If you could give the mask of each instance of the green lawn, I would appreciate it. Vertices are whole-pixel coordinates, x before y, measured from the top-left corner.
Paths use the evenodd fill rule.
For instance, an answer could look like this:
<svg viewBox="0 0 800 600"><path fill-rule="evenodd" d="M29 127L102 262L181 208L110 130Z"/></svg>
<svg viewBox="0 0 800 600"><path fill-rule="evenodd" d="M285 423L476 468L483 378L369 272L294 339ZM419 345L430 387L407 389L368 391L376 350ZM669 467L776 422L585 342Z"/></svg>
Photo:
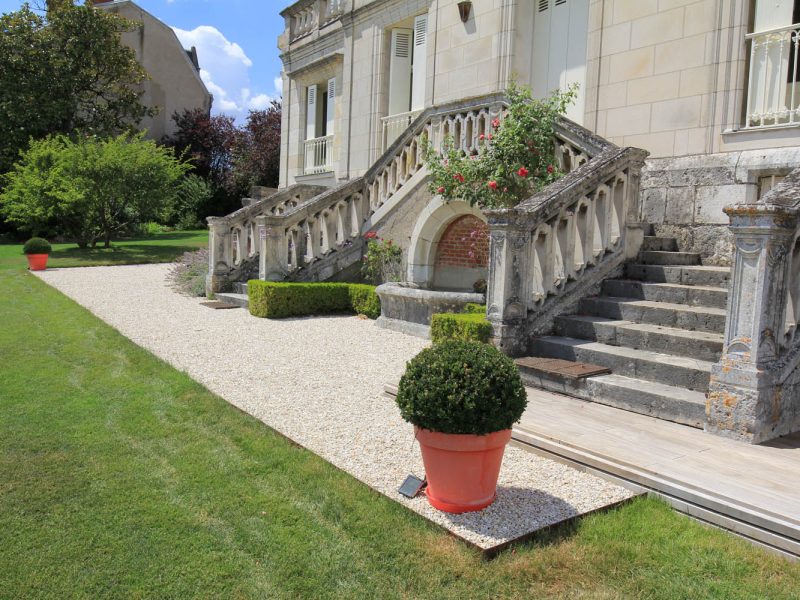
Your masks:
<svg viewBox="0 0 800 600"><path fill-rule="evenodd" d="M0 276L0 598L418 598L760 598L798 598L800 566L772 557L726 533L702 527L654 500L640 500L551 533L489 561L399 504L384 498L316 456L292 444L134 344L59 293L7 260Z"/></svg>
<svg viewBox="0 0 800 600"><path fill-rule="evenodd" d="M208 230L197 230L156 234L151 237L112 242L111 248L80 249L74 244L54 244L48 263L49 267L95 266L170 262L186 252L208 247ZM22 244L0 244L0 269L5 268L25 267L27 258L22 254Z"/></svg>

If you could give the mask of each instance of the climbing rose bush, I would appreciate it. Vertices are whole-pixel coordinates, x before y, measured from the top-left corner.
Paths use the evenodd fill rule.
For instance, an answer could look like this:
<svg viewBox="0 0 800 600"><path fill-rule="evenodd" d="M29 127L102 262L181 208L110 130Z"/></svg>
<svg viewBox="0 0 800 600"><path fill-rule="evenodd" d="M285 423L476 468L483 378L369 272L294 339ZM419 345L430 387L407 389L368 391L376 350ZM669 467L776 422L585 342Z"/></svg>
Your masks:
<svg viewBox="0 0 800 600"><path fill-rule="evenodd" d="M369 232L363 236L367 241L367 250L362 263L362 275L366 281L375 285L379 285L388 281L398 281L402 279L402 251L400 247L394 244L392 240L388 240L378 237L376 232Z"/></svg>
<svg viewBox="0 0 800 600"><path fill-rule="evenodd" d="M470 155L456 149L452 139L447 139L440 153L429 144L425 152L425 161L431 175L430 192L439 195L447 201L461 200L486 208L501 208L515 206L562 175L555 163L553 142L554 126L557 119L575 99L576 87L564 92L557 91L545 99L533 99L529 88L512 83L507 90L509 105L504 119L494 119L486 132L480 135L478 153Z"/></svg>

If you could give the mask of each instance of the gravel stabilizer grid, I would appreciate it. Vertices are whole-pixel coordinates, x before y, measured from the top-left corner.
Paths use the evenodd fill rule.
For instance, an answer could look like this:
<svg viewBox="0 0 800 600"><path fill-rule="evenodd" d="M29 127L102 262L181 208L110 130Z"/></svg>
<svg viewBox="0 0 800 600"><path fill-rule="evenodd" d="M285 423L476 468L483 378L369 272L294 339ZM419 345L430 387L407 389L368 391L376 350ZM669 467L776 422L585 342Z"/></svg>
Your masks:
<svg viewBox="0 0 800 600"><path fill-rule="evenodd" d="M483 511L452 516L433 509L422 495L410 501L396 491L408 474L424 474L418 446L413 441L413 428L401 419L397 406L383 395L383 384L399 381L407 361L427 345L425 340L376 327L373 321L347 316L270 320L252 317L246 310L211 311L201 305L202 299L182 296L170 288L166 280L170 265L154 265L53 269L36 274L132 340L239 408L363 482L483 550L490 552L543 528L625 501L635 495L629 490L560 463L509 445L506 451L495 503Z"/></svg>

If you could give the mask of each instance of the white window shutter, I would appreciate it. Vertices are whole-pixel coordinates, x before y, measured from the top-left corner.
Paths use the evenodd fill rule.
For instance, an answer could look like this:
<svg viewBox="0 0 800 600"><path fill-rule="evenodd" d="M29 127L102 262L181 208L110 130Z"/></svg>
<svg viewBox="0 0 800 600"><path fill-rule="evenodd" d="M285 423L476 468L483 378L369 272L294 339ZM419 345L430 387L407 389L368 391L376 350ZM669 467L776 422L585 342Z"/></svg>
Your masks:
<svg viewBox="0 0 800 600"><path fill-rule="evenodd" d="M389 93L389 105L388 109L389 115L404 113L410 110L411 86L412 46L413 31L409 29L393 29L391 33L391 47Z"/></svg>
<svg viewBox="0 0 800 600"><path fill-rule="evenodd" d="M306 139L308 140L316 138L317 107L318 93L317 84L307 86L307 124Z"/></svg>
<svg viewBox="0 0 800 600"><path fill-rule="evenodd" d="M416 16L414 24L414 40L412 76L411 110L422 110L425 106L425 97L427 66L427 44L428 14Z"/></svg>
<svg viewBox="0 0 800 600"><path fill-rule="evenodd" d="M334 77L328 81L327 88L327 112L326 135L328 136L333 135L334 131L335 113L336 83L336 79Z"/></svg>

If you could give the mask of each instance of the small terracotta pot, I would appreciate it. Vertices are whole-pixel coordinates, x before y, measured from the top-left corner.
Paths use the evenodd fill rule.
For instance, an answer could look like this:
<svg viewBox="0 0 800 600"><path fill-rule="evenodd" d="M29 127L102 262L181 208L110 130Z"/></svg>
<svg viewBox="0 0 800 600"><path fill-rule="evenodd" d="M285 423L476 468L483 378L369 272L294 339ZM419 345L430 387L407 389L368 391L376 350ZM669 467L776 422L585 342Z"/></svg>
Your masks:
<svg viewBox="0 0 800 600"><path fill-rule="evenodd" d="M46 269L49 254L27 254L27 256L30 271L41 271Z"/></svg>
<svg viewBox="0 0 800 600"><path fill-rule="evenodd" d="M512 430L508 429L481 436L477 435L451 434L435 432L415 427L415 433L420 445L428 484L426 490L429 503L434 507L445 512L458 513L477 511L489 506L495 500L497 483L505 448L511 438Z"/></svg>

